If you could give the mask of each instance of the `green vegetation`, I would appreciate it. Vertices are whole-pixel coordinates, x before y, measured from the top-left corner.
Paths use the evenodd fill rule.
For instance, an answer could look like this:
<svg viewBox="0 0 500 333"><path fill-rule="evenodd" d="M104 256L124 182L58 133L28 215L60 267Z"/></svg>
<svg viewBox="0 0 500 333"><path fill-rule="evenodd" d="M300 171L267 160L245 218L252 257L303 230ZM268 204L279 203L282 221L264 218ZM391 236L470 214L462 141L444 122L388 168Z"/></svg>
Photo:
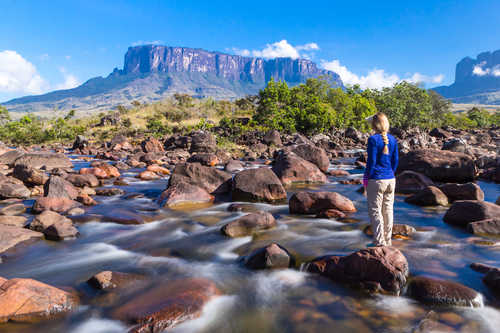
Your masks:
<svg viewBox="0 0 500 333"><path fill-rule="evenodd" d="M13 121L6 108L0 106L0 140L18 145L38 144L46 142L65 142L73 140L76 135L82 134L97 141L107 140L117 134L121 134L134 138L149 135L161 137L175 133L186 133L196 129L211 130L218 126L218 132L227 138L220 138L225 146L230 146L229 142L251 132L263 132L274 128L283 133L293 133L298 132L309 135L328 132L335 128L340 129L351 127L364 131L369 131L369 125L364 119L380 110L389 116L392 126L403 128L419 127L430 128L447 125L462 129L500 125L500 112L490 113L485 110L474 108L462 114L452 114L451 103L433 91L405 82L380 90L361 90L359 86L349 87L343 90L331 87L324 78L306 80L307 82L291 88L285 82L270 80L267 86L259 92L258 96L250 96L232 101L208 99L197 99L185 94L176 94L171 98L151 104L142 104L138 101L133 101L130 108L120 105L114 111L84 118L77 118L75 110L69 111L65 116L52 119L42 119L29 114Z"/></svg>

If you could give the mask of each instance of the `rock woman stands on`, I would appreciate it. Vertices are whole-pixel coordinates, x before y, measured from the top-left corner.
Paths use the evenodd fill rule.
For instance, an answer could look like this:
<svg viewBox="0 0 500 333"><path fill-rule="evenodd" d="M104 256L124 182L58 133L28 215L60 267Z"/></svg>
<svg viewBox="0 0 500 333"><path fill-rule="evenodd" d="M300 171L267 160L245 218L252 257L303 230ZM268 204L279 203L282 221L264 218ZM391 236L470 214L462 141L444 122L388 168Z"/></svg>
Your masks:
<svg viewBox="0 0 500 333"><path fill-rule="evenodd" d="M397 141L392 135L388 134L390 125L387 116L380 112L371 117L367 118L376 134L372 135L368 140L368 145L367 149L368 157L363 183L367 191L368 207L369 215L373 232L375 246L388 246L392 245L393 210L395 187L395 173L398 163L398 152Z"/></svg>

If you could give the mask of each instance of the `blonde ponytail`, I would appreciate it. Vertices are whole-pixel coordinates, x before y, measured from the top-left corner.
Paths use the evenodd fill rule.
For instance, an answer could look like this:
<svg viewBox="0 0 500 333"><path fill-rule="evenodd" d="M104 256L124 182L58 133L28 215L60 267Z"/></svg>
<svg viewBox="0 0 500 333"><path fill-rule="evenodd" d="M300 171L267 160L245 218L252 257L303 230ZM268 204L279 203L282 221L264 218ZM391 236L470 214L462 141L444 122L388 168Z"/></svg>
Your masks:
<svg viewBox="0 0 500 333"><path fill-rule="evenodd" d="M387 135L387 133L383 132L385 133L381 133L383 140L384 143L383 154L388 155L389 153L388 145L389 141Z"/></svg>
<svg viewBox="0 0 500 333"><path fill-rule="evenodd" d="M389 147L388 149L389 140L387 134L389 130L390 126L387 116L383 113L379 112L379 113L375 114L372 119L372 126L374 130L382 136L384 144L383 153L383 154L388 155L389 153Z"/></svg>

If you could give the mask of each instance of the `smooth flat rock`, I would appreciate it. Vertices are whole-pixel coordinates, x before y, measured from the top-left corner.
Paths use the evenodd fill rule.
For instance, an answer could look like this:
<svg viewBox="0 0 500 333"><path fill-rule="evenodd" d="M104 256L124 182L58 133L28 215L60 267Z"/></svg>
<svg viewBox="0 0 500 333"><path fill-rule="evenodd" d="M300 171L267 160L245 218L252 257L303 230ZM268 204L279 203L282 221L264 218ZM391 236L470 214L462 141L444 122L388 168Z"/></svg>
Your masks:
<svg viewBox="0 0 500 333"><path fill-rule="evenodd" d="M12 248L18 244L31 239L44 238L42 233L23 228L16 227L7 225L0 225L0 254Z"/></svg>

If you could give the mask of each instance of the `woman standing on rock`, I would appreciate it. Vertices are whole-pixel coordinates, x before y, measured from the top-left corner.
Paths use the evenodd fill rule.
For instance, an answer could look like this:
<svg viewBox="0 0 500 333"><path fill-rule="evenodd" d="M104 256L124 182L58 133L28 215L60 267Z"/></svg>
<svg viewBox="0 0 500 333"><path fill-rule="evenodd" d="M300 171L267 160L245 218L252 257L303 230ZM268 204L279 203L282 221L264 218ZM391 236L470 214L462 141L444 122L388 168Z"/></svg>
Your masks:
<svg viewBox="0 0 500 333"><path fill-rule="evenodd" d="M368 157L364 176L363 183L367 191L368 208L373 234L375 246L392 246L393 209L395 186L395 173L398 163L398 152L397 141L392 135L388 134L390 125L387 116L380 112L367 119L376 133L369 138L367 150Z"/></svg>

